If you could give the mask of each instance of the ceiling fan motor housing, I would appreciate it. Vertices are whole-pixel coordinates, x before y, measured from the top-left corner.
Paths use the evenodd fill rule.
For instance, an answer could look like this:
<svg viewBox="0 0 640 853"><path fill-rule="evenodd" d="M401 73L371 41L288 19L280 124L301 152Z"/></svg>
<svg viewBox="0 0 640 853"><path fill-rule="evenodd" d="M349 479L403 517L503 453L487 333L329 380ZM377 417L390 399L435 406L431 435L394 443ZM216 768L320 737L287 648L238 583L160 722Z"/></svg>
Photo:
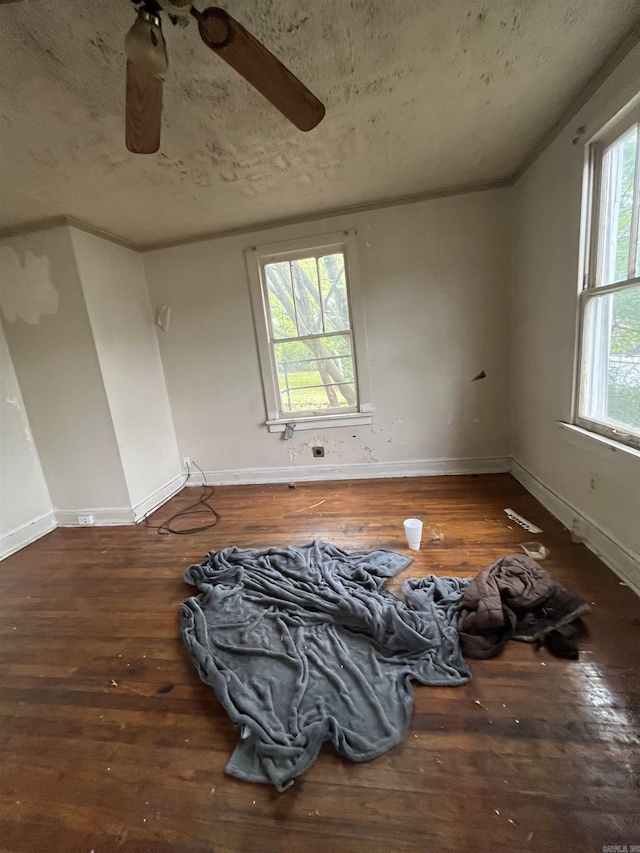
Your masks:
<svg viewBox="0 0 640 853"><path fill-rule="evenodd" d="M210 48L221 49L225 47L232 41L234 34L228 15L224 10L218 7L211 7L202 12L192 9L192 12L197 19L201 37Z"/></svg>

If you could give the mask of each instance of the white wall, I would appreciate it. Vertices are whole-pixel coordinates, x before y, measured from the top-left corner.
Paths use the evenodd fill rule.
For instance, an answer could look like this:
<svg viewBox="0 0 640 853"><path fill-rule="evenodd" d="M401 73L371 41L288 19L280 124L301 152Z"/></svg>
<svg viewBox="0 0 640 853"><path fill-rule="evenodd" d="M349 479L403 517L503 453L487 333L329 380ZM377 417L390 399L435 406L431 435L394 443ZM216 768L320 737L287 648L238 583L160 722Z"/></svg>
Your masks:
<svg viewBox="0 0 640 853"><path fill-rule="evenodd" d="M137 518L157 505L179 486L182 476L176 441L141 256L133 251L71 227L71 237L112 420L131 503Z"/></svg>
<svg viewBox="0 0 640 853"><path fill-rule="evenodd" d="M153 306L168 303L173 309L170 333L160 335L160 345L180 453L191 457L217 482L250 481L329 476L358 476L466 470L507 470L508 445L508 223L504 189L417 203L163 249L143 254ZM243 249L251 246L305 236L311 237L348 228L357 229L375 412L373 425L300 432L290 442L268 432ZM323 460L312 459L311 444L324 444L327 452ZM470 380L483 369L488 378L475 382Z"/></svg>
<svg viewBox="0 0 640 853"><path fill-rule="evenodd" d="M640 90L640 48L634 50L513 189L514 217L512 315L512 412L514 473L540 499L549 506L570 528L576 520L589 545L640 590L640 457L622 450L614 450L593 439L559 427L558 421L570 421L580 252L580 222L584 142ZM584 134L574 143L579 128L584 128Z"/></svg>
<svg viewBox="0 0 640 853"><path fill-rule="evenodd" d="M77 513L89 508L102 523L131 521L128 495L92 335L67 227L56 227L0 241L0 301L4 330L49 491L59 522L77 522Z"/></svg>
<svg viewBox="0 0 640 853"><path fill-rule="evenodd" d="M53 508L25 410L24 405L2 328L0 324L0 557L4 557L27 544L55 527Z"/></svg>

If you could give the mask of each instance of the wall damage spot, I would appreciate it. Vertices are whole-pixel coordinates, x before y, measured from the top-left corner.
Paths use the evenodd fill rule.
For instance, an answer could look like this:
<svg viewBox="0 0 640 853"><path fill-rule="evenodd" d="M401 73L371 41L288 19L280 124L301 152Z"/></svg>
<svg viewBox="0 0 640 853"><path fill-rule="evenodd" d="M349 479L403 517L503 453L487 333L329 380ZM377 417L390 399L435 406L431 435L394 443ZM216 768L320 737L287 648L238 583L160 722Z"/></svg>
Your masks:
<svg viewBox="0 0 640 853"><path fill-rule="evenodd" d="M371 462L375 462L379 461L373 456L373 451L374 451L373 447L366 445L365 445L361 448L369 454L369 458L367 461Z"/></svg>
<svg viewBox="0 0 640 853"><path fill-rule="evenodd" d="M4 246L0 248L0 309L7 320L12 323L18 318L29 324L38 324L43 315L56 313L58 308L59 295L50 279L50 262L48 257L35 255L32 251L27 251L22 259L12 247Z"/></svg>
<svg viewBox="0 0 640 853"><path fill-rule="evenodd" d="M34 446L34 442L26 414L19 400L16 396L7 396L6 401L9 405L13 406L19 413L23 422L23 432L25 439L30 445Z"/></svg>

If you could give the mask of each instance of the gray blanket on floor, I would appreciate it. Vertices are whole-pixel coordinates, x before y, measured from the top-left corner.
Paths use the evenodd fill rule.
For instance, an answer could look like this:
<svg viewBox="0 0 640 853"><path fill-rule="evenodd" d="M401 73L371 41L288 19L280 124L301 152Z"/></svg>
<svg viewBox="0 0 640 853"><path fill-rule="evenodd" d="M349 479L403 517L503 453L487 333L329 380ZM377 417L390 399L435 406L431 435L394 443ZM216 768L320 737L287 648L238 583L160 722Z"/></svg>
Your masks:
<svg viewBox="0 0 640 853"><path fill-rule="evenodd" d="M226 769L229 774L253 782L271 782L282 791L313 763L324 741L331 741L339 752L356 762L374 758L398 743L408 730L413 696L410 679L429 685L461 685L471 677L460 652L456 628L457 606L466 581L429 577L405 588L406 605L381 586L386 578L396 575L412 561L389 550L349 554L327 543L314 542L306 546L262 551L233 548L211 553L202 565L192 565L183 576L201 592L182 604L181 634L202 680L212 686L241 736Z"/></svg>

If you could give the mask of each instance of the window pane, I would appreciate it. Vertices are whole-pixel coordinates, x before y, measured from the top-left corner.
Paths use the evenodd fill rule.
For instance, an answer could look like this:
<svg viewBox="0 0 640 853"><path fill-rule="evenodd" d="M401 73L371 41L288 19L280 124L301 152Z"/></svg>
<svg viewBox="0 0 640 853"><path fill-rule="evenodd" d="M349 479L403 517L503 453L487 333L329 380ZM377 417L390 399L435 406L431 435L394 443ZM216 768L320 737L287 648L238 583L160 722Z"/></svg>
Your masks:
<svg viewBox="0 0 640 853"><path fill-rule="evenodd" d="M586 417L640 435L640 287L634 287L623 291L592 298L588 302L585 329L584 365L585 375L581 406L581 414Z"/></svg>
<svg viewBox="0 0 640 853"><path fill-rule="evenodd" d="M342 252L318 258L318 265L324 312L324 331L342 331L350 328L350 322L344 259Z"/></svg>
<svg viewBox="0 0 640 853"><path fill-rule="evenodd" d="M637 126L634 126L606 152L603 160L602 181L601 228L601 245L602 269L601 286L628 279L629 247L633 201L635 165L637 152Z"/></svg>
<svg viewBox="0 0 640 853"><path fill-rule="evenodd" d="M266 264L265 271L268 292L270 313L274 338L284 338L297 337L298 335L291 277L290 265L287 261L278 263Z"/></svg>
<svg viewBox="0 0 640 853"><path fill-rule="evenodd" d="M291 264L298 322L299 336L322 333L322 319L318 281L316 259L314 257L300 260L292 261Z"/></svg>
<svg viewBox="0 0 640 853"><path fill-rule="evenodd" d="M318 337L303 341L294 341L273 344L281 399L281 413L348 408L357 406L357 396L355 390L353 360L350 335L337 335L329 337Z"/></svg>

